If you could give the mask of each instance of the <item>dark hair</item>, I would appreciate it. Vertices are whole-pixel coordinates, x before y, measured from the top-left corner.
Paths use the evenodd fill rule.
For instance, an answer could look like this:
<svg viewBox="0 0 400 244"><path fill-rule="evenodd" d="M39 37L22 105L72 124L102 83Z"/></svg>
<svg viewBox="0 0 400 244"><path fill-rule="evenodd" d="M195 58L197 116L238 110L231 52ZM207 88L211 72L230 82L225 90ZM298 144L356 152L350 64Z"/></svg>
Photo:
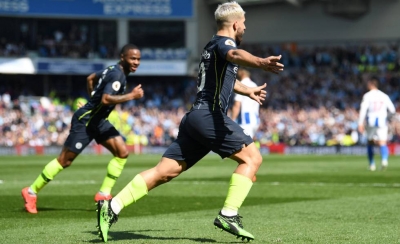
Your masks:
<svg viewBox="0 0 400 244"><path fill-rule="evenodd" d="M379 86L379 78L375 76L373 76L368 80L368 84L369 83L373 85L378 88Z"/></svg>
<svg viewBox="0 0 400 244"><path fill-rule="evenodd" d="M126 54L129 50L134 49L140 50L139 49L136 45L132 44L127 44L123 46L120 51L120 55Z"/></svg>

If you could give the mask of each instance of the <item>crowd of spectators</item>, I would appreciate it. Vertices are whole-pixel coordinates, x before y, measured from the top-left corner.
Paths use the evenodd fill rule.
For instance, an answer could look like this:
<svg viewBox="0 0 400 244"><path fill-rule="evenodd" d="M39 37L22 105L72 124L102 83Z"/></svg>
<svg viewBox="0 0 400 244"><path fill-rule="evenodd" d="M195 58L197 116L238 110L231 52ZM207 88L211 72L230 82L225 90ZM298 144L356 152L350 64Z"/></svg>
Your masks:
<svg viewBox="0 0 400 244"><path fill-rule="evenodd" d="M268 96L266 102L267 109L261 111L262 124L258 136L262 141L273 142L281 142L291 145L305 145L366 144L365 135L358 135L357 129L358 112L362 97L366 90L365 81L372 76L378 77L380 81L379 88L389 96L399 111L400 107L400 85L399 62L400 52L398 43L377 43L373 44L325 45L321 47L315 46L279 45L248 45L243 48L260 56L276 55L282 54L281 62L285 65L285 71L279 76L253 70L253 80L260 84L266 82L268 83ZM392 141L400 142L400 119L398 115L390 123L390 137Z"/></svg>
<svg viewBox="0 0 400 244"><path fill-rule="evenodd" d="M368 142L365 134L362 135L357 132L358 111L353 108L348 108L341 110L335 108L329 109L324 107L309 109L299 109L289 108L285 110L262 109L260 116L262 122L256 136L262 144L271 144L282 143L293 146L298 145L327 146L341 145L346 146L357 145L364 145ZM396 115L390 122L390 134L389 138L390 142L400 143L400 115Z"/></svg>
<svg viewBox="0 0 400 244"><path fill-rule="evenodd" d="M260 56L272 55L282 53L282 61L285 65L285 71L278 76L251 69L253 81L260 84L267 82L268 97L260 112L261 126L255 138L263 144L284 143L288 145L343 145L366 144L366 137L357 132L358 111L362 96L367 91L364 82L372 74L380 79L380 88L389 95L399 112L400 104L400 89L399 56L397 45L374 46L322 47L305 48L288 46L266 47L259 45L244 47ZM140 143L146 145L166 146L176 138L180 120L195 99L196 89L196 79L189 76L185 82L162 82L154 82L143 84L145 96L142 100L130 102L116 108L110 116L111 120L126 138L128 144ZM68 133L72 111L69 105L56 105L48 98L29 100L13 100L4 92L0 101L0 146L10 146L18 144L41 145L61 145ZM398 113L390 122L390 141L400 143L400 117Z"/></svg>
<svg viewBox="0 0 400 244"><path fill-rule="evenodd" d="M289 145L308 145L321 146L365 144L366 140L365 136L360 135L356 132L358 113L354 108L348 108L344 110L335 109L331 110L323 107L317 109L296 109L276 110L262 107L260 116L262 124L256 136L257 140L266 145L281 143ZM3 94L0 104L0 146L9 146L22 145L37 146L62 145L68 134L71 119L73 112L69 105L53 105L48 98L23 102L17 100L8 102L7 94ZM167 109L161 109L154 106L147 107L143 105L129 106L118 106L110 115L109 119L126 139L129 146L139 143L143 145L160 146L167 146L177 137L179 122L187 110L184 106L171 106ZM400 143L400 115L391 120L391 141Z"/></svg>
<svg viewBox="0 0 400 244"><path fill-rule="evenodd" d="M285 65L286 71L278 76L256 70L253 73L253 79L259 83L267 82L269 95L268 100L268 106L277 109L284 109L288 106L296 106L302 108L335 107L342 110L348 107L357 107L363 94L366 90L364 82L371 75L379 76L380 82L380 89L387 93L393 101L398 101L400 97L399 83L400 79L399 72L400 50L398 44L359 45L312 47L303 47L279 45L275 46L257 45L243 46L248 50L259 56L275 55L282 54L281 62Z"/></svg>
<svg viewBox="0 0 400 244"><path fill-rule="evenodd" d="M23 99L26 101L15 100L11 100L9 94L3 94L0 101L0 146L13 146L20 145L39 146L62 145L69 133L71 119L73 114L72 106L64 104L55 104L47 97ZM109 119L126 139L128 145L133 145L138 142L143 145L162 146L170 144L177 137L179 121L187 110L180 106L178 107L171 106L170 109L164 110L151 106L146 108L142 105L134 106L125 106L117 105L115 110L110 114Z"/></svg>
<svg viewBox="0 0 400 244"><path fill-rule="evenodd" d="M50 57L83 58L87 58L91 59L96 58L113 58L117 57L117 50L113 44L100 43L99 45L94 45L93 41L89 37L89 33L87 25L71 25L71 27L68 31L64 31L57 29L52 33L47 33L46 35L42 35L38 36L38 55L41 57ZM93 47L98 46L98 49Z"/></svg>
<svg viewBox="0 0 400 244"><path fill-rule="evenodd" d="M14 42L8 42L6 38L2 37L1 39L0 37L0 57L18 57L25 56L26 54L26 48L24 43L22 42L18 43Z"/></svg>
<svg viewBox="0 0 400 244"><path fill-rule="evenodd" d="M89 21L71 21L71 23L64 21L56 21L56 23L48 20L31 20L27 19L18 21L7 18L0 18L0 21L4 22L4 35L0 37L0 57L22 57L28 55L37 56L47 58L87 58L91 59L96 58L114 58L118 57L118 51L115 44L117 39L108 34L108 32L104 32L100 35L96 33L105 26L110 27L106 25L96 25ZM103 38L99 38L102 34Z"/></svg>

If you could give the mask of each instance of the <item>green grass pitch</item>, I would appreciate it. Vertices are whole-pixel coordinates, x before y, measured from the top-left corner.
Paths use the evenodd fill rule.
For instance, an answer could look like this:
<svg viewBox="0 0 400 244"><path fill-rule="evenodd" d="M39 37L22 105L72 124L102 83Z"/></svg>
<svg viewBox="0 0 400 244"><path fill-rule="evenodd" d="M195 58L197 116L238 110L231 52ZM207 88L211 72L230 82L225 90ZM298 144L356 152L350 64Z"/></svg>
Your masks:
<svg viewBox="0 0 400 244"><path fill-rule="evenodd" d="M366 157L351 156L264 156L264 162L257 176L257 181L240 210L245 228L255 236L255 243L400 243L400 157L390 157L388 171L367 172ZM97 236L95 207L93 198L100 186L106 171L106 165L111 156L87 156L83 155L78 157L72 166L60 173L53 182L43 189L38 198L38 215L32 215L24 212L20 190L31 183L54 156L12 157L0 157L0 243L102 243ZM190 170L171 182L152 191L147 197L123 210L117 224L112 226L109 233L109 243L242 243L232 235L214 229L213 221L223 204L227 191L230 176L237 164L230 159L222 160L214 155L209 155ZM152 155L131 155L125 168L113 191L114 195L121 189L139 172L155 165L161 156Z"/></svg>

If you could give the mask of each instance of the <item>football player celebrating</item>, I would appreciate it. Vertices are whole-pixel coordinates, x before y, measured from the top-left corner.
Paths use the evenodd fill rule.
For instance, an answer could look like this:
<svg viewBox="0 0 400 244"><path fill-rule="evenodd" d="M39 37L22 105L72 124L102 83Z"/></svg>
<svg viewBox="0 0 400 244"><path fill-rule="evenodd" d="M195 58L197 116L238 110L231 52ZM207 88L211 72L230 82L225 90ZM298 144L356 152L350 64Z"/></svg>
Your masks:
<svg viewBox="0 0 400 244"><path fill-rule="evenodd" d="M111 190L122 171L127 160L129 153L122 137L112 124L107 119L111 111L114 109L115 105L143 97L143 90L140 84L129 92L125 94L126 84L126 78L131 72L135 72L140 64L141 52L134 44L127 44L121 50L119 63L108 67L104 70L89 75L87 79L87 85L88 91L91 96L89 101L75 112L72 118L70 133L59 156L47 164L34 182L28 187L23 188L21 193L25 203L25 207L26 211L33 214L37 214L37 193L52 180L58 174L64 169L70 166L75 159L93 139L98 143L102 145L110 151L114 156L110 161L107 168L107 174L101 186L99 191L94 198L96 202L100 200L111 199Z"/></svg>
<svg viewBox="0 0 400 244"><path fill-rule="evenodd" d="M283 65L279 63L280 56L273 56L265 58L257 57L237 47L241 42L245 31L245 13L239 4L233 1L219 5L215 13L218 31L204 49L199 65L197 98L190 111L182 118L177 139L171 144L163 155L160 161L155 167L137 174L129 184L112 199L98 202L98 220L100 232L103 241L107 241L109 228L116 220L118 215L123 208L137 201L144 196L151 190L164 183L168 182L193 166L212 150L223 158L228 157L236 161L238 165L231 177L228 193L223 206L214 221L214 225L223 230L243 239L253 240L254 236L244 229L238 211L248 194L253 184L252 180L262 163L262 157L258 149L250 136L246 135L240 126L227 116L229 101L233 91L251 98L261 104L266 97L265 84L257 87L249 87L236 80L238 65L253 67L276 73L283 71Z"/></svg>

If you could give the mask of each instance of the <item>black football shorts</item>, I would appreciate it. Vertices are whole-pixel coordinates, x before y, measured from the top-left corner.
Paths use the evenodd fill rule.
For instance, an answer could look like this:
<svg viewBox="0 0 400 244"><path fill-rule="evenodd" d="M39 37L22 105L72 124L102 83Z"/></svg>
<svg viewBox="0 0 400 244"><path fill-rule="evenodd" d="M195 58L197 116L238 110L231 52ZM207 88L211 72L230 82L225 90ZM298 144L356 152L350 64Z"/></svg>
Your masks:
<svg viewBox="0 0 400 244"><path fill-rule="evenodd" d="M92 122L87 126L88 119L84 118L78 119L82 116L78 111L72 117L70 133L65 142L64 146L76 153L81 153L86 146L94 139L100 144L102 142L114 137L120 136L120 134L112 124L107 120L103 119L96 123Z"/></svg>
<svg viewBox="0 0 400 244"><path fill-rule="evenodd" d="M242 128L224 113L220 111L211 111L207 109L194 109L189 112L182 118L177 139L170 145L164 154L163 157L169 158L180 161L185 161L187 165L187 169L191 167L207 154L212 151L218 154L223 158L228 157L242 148L252 143L253 141L251 137L245 134Z"/></svg>

